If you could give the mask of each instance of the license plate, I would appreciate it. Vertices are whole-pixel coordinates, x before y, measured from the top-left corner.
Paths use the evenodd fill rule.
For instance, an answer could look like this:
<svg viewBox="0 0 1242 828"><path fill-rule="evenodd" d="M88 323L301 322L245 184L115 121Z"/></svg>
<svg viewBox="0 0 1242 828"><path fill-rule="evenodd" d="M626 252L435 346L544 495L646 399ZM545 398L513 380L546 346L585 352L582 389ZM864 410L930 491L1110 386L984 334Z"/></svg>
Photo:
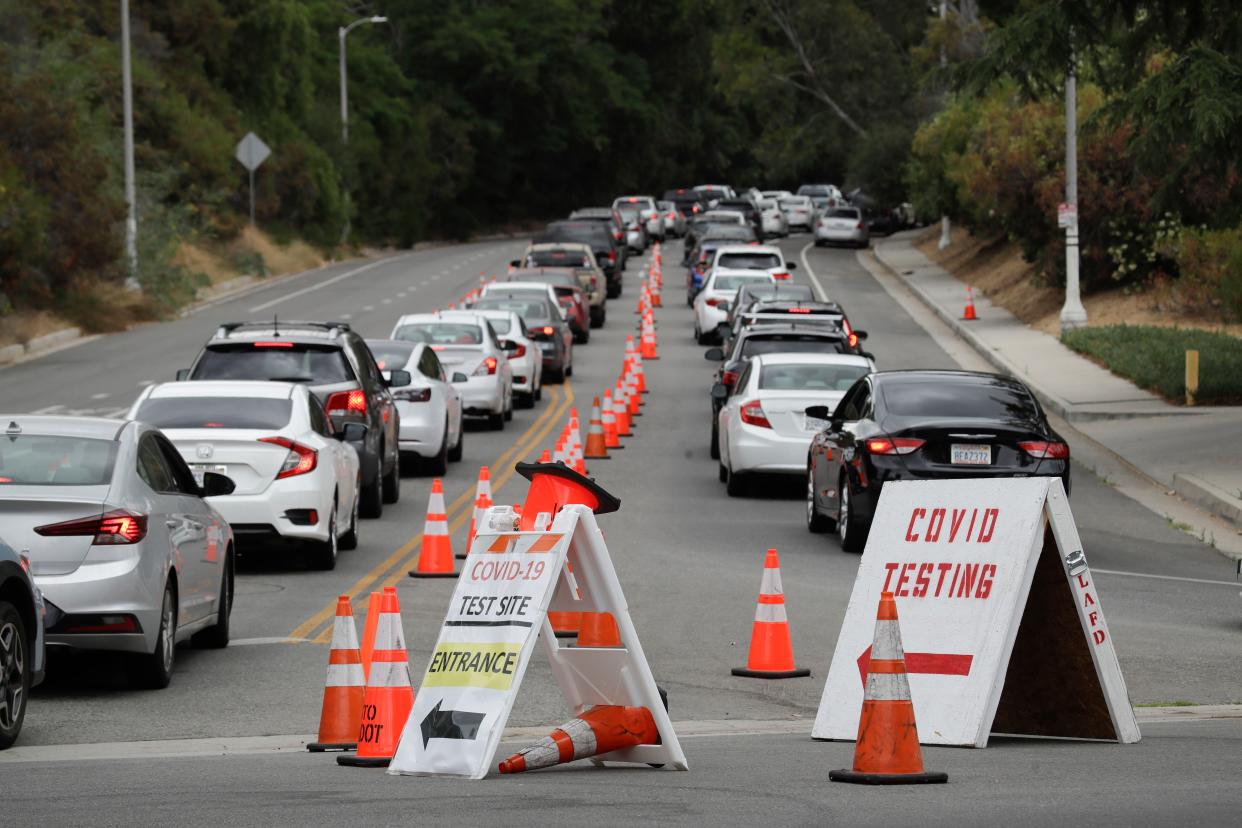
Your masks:
<svg viewBox="0 0 1242 828"><path fill-rule="evenodd" d="M991 456L991 446L986 444L951 444L951 464L960 465L990 465L992 461Z"/></svg>
<svg viewBox="0 0 1242 828"><path fill-rule="evenodd" d="M806 416L804 419L804 429L809 431L818 432L824 429L828 425L828 421L817 418Z"/></svg>
<svg viewBox="0 0 1242 828"><path fill-rule="evenodd" d="M227 466L223 465L190 464L190 468L197 485L203 486L205 473L209 471L221 474L227 474Z"/></svg>
<svg viewBox="0 0 1242 828"><path fill-rule="evenodd" d="M555 351L555 343L551 342L540 342L539 346L542 351Z"/></svg>

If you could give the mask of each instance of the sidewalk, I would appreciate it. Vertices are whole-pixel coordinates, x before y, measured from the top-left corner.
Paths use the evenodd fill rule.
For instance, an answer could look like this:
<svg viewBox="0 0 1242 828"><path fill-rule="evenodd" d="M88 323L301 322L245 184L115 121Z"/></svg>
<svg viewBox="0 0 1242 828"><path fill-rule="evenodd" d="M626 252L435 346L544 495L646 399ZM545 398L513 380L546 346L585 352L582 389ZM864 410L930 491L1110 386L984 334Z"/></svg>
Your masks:
<svg viewBox="0 0 1242 828"><path fill-rule="evenodd" d="M1056 338L1032 329L982 295L975 298L978 320L967 322L960 319L965 300L964 284L913 247L916 231L907 231L874 242L874 256L908 286L912 292L997 370L1024 380L1044 406L1156 482L1242 528L1242 412L1242 408L1226 407L1187 408L1173 405L1115 375L1062 345Z"/></svg>

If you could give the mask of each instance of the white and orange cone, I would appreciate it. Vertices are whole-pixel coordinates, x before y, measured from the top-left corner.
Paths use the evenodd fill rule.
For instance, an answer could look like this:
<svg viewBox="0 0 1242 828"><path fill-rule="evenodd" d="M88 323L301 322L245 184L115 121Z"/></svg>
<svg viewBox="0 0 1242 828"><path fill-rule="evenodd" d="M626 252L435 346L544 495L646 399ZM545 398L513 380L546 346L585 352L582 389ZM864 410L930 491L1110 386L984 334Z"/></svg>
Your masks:
<svg viewBox="0 0 1242 828"><path fill-rule="evenodd" d="M601 416L606 447L610 450L614 450L622 448L618 434L617 421L615 410L615 405L611 389L606 389L604 393Z"/></svg>
<svg viewBox="0 0 1242 828"><path fill-rule="evenodd" d="M480 467L471 519L468 532L465 550L456 554L457 559L465 559L468 555L469 549L472 544L484 512L493 505L489 467L485 465Z"/></svg>
<svg viewBox="0 0 1242 828"><path fill-rule="evenodd" d="M400 606L396 591L385 590L370 672L362 704L362 712L357 734L357 755L336 757L338 764L361 767L386 767L392 758L414 701L414 697L400 615Z"/></svg>
<svg viewBox="0 0 1242 828"><path fill-rule="evenodd" d="M550 736L502 761L499 765L499 771L504 774L515 773L547 767L643 744L658 744L659 734L653 716L647 708L607 705L592 707L573 720L553 730Z"/></svg>
<svg viewBox="0 0 1242 828"><path fill-rule="evenodd" d="M603 425L600 400L598 396L593 399L592 413L584 452L584 458L594 459L609 459Z"/></svg>
<svg viewBox="0 0 1242 828"><path fill-rule="evenodd" d="M459 573L454 570L454 557L449 536L441 478L434 478L429 500L420 552L416 568L408 573L411 578L440 578L457 577Z"/></svg>
<svg viewBox="0 0 1242 828"><path fill-rule="evenodd" d="M747 664L746 668L732 668L732 674L738 676L774 679L803 677L811 675L809 669L795 667L789 626L779 567L779 557L776 549L769 549L765 557L763 577L755 615Z"/></svg>
<svg viewBox="0 0 1242 828"><path fill-rule="evenodd" d="M338 597L317 741L307 745L308 751L315 752L356 750L356 739L360 722L366 682L351 603L347 594Z"/></svg>

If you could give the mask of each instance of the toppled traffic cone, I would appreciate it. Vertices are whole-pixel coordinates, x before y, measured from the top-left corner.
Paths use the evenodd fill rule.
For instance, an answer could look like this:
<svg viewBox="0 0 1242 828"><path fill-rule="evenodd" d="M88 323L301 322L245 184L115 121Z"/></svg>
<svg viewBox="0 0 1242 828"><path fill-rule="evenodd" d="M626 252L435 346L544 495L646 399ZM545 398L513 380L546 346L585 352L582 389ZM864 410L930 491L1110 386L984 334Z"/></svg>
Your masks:
<svg viewBox="0 0 1242 828"><path fill-rule="evenodd" d="M338 597L317 741L307 745L307 749L312 752L356 750L356 738L361 718L364 692L366 683L351 603L347 594Z"/></svg>
<svg viewBox="0 0 1242 828"><path fill-rule="evenodd" d="M454 571L454 556L448 531L442 484L440 478L434 478L429 500L420 552L416 568L408 573L411 578L442 578L457 577L458 573Z"/></svg>
<svg viewBox="0 0 1242 828"><path fill-rule="evenodd" d="M596 459L609 459L603 425L600 400L598 396L593 399L593 405L584 454L585 458Z"/></svg>
<svg viewBox="0 0 1242 828"><path fill-rule="evenodd" d="M339 765L362 767L386 767L393 756L413 704L414 698L401 622L399 601L395 590L386 591L383 596L383 604L376 637L376 645L362 705L361 721L357 733L357 755L336 757Z"/></svg>
<svg viewBox="0 0 1242 828"><path fill-rule="evenodd" d="M468 555L469 549L477 532L477 528L484 512L493 505L490 481L490 474L487 465L480 467L476 488L474 503L465 549L455 555L459 559L465 559Z"/></svg>
<svg viewBox="0 0 1242 828"><path fill-rule="evenodd" d="M973 299L973 288L968 285L967 292L967 298L962 319L967 321L976 320L977 318L975 305Z"/></svg>
<svg viewBox="0 0 1242 828"><path fill-rule="evenodd" d="M896 605L893 593L883 592L879 603L857 739L853 768L829 771L829 780L867 784L922 784L947 782L947 773L924 771L914 712L905 665Z"/></svg>
<svg viewBox="0 0 1242 828"><path fill-rule="evenodd" d="M537 744L520 751L499 764L500 773L515 773L542 768L644 744L658 744L659 734L653 716L646 707L593 706L578 717L559 727Z"/></svg>
<svg viewBox="0 0 1242 828"><path fill-rule="evenodd" d="M786 612L779 567L779 557L776 549L769 549L766 554L760 592L753 625L752 636L746 668L732 668L732 674L738 676L774 679L810 676L809 669L795 667L789 625Z"/></svg>

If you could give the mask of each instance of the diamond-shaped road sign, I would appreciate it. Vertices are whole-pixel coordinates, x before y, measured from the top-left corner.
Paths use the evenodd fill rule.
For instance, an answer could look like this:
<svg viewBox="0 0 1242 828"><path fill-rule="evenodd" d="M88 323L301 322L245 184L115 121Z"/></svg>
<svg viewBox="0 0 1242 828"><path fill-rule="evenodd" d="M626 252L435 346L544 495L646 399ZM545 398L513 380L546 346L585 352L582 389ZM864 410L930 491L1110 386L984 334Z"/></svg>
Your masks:
<svg viewBox="0 0 1242 828"><path fill-rule="evenodd" d="M262 164L271 153L270 149L254 132L249 132L238 144L235 151L235 158L248 169L251 173Z"/></svg>

